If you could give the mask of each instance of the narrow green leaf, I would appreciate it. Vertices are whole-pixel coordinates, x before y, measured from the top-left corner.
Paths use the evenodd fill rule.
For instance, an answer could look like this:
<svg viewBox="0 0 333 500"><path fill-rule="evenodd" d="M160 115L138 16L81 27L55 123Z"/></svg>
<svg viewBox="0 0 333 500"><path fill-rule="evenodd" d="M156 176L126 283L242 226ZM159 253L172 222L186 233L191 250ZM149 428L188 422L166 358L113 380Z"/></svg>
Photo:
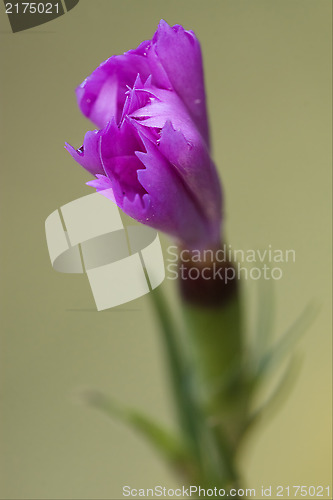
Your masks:
<svg viewBox="0 0 333 500"><path fill-rule="evenodd" d="M191 375L189 365L181 348L179 339L181 335L179 328L173 322L173 317L163 293L159 287L150 294L156 311L159 318L165 344L176 407L182 432L184 436L186 436L198 457L200 453L198 438L198 424L197 420L198 410L193 394Z"/></svg>
<svg viewBox="0 0 333 500"><path fill-rule="evenodd" d="M274 290L273 288L274 284L273 280L266 280L262 277L258 282L258 312L254 352L255 359L261 358L264 352L266 351L273 332L274 316Z"/></svg>
<svg viewBox="0 0 333 500"><path fill-rule="evenodd" d="M304 310L299 317L287 331L283 337L261 358L255 378L257 382L270 370L276 366L284 359L286 355L290 354L297 342L317 316L320 309L318 305L313 304L309 304Z"/></svg>
<svg viewBox="0 0 333 500"><path fill-rule="evenodd" d="M246 431L256 423L264 416L267 417L276 413L276 412L282 405L289 395L293 387L301 368L301 362L299 357L294 356L289 362L281 378L269 397L262 405L251 414L246 424L244 432Z"/></svg>
<svg viewBox="0 0 333 500"><path fill-rule="evenodd" d="M186 464L190 459L189 453L185 446L179 438L151 419L138 411L122 407L106 395L98 391L88 391L82 395L85 403L94 408L99 410L109 417L117 419L123 423L128 425L147 439L147 440L166 460L174 465L181 464Z"/></svg>

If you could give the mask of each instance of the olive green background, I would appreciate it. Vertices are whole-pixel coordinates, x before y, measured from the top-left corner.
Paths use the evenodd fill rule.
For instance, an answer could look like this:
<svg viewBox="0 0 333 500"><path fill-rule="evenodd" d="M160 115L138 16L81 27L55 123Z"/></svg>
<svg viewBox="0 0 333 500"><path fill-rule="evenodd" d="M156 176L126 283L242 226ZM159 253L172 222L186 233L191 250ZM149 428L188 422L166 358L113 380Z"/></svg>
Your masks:
<svg viewBox="0 0 333 500"><path fill-rule="evenodd" d="M2 499L121 499L122 486L149 487L160 484L174 488L178 482L145 442L127 428L80 404L80 391L86 387L102 389L127 405L135 406L172 426L172 410L159 334L147 296L120 307L97 313L86 276L57 274L50 265L44 234L45 217L62 205L92 192L85 184L89 177L62 148L65 140L79 148L86 130L94 128L77 110L74 89L103 59L137 46L143 39L151 38L160 18L195 31L202 44L214 154L225 190L225 228L229 242L236 248L296 249L296 263L283 265L284 277L275 283L275 338L279 337L312 299L322 304L320 313L299 344L298 352L302 362L301 372L287 401L272 419L262 423L247 441L240 462L246 487L258 488L271 485L329 485L331 478L331 214L331 1L161 1L132 1L82 0L71 12L45 25L13 35L2 3L0 7L1 79L1 272L1 472L0 495ZM256 282L247 282L245 292L249 323L254 324Z"/></svg>

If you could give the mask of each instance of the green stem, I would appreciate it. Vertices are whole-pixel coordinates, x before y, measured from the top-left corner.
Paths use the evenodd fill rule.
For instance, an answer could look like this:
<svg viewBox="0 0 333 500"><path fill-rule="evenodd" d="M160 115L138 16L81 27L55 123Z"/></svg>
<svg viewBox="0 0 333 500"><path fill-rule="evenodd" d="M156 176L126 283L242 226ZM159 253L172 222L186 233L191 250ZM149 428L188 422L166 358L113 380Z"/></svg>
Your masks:
<svg viewBox="0 0 333 500"><path fill-rule="evenodd" d="M188 372L184 358L181 353L179 345L175 337L176 329L172 320L172 316L166 302L160 289L155 289L151 294L152 299L160 321L169 367L170 376L179 420L181 428L196 456L199 457L199 446L197 438L197 426L196 419L197 413L194 407L194 403L191 396L191 389L189 386L189 381Z"/></svg>
<svg viewBox="0 0 333 500"><path fill-rule="evenodd" d="M175 327L170 311L161 291L157 289L151 294L162 328L163 338L166 350L176 407L182 432L192 452L194 466L187 468L188 475L187 482L200 486L219 485L225 489L228 485L235 485L239 479L234 464L234 454L229 442L219 427L211 426L211 415L207 414L206 409L200 397L200 392L198 388L198 371L201 367L199 360L194 359L190 366L187 358L181 350L179 339L184 332ZM199 321L196 327L204 335L205 327ZM207 316L207 311L201 311L200 315ZM206 356L202 351L203 360Z"/></svg>

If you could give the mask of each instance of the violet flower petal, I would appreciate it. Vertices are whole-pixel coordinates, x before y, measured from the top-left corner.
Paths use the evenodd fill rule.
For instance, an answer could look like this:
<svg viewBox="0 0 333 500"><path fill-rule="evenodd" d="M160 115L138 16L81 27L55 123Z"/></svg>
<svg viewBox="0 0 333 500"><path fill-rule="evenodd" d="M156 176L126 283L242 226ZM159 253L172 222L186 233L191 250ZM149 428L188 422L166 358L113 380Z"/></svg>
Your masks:
<svg viewBox="0 0 333 500"><path fill-rule="evenodd" d="M202 58L200 44L193 31L186 31L182 26L178 25L171 27L162 19L153 38L153 44L158 58L166 72L174 90L185 104L195 123L208 145L209 143L209 133L205 93Z"/></svg>
<svg viewBox="0 0 333 500"><path fill-rule="evenodd" d="M152 40L144 41L135 49L120 56L113 56L97 68L77 90L79 105L84 114L100 126L101 130L87 133L82 147L77 150L68 145L66 147L75 160L96 177L87 184L117 204L125 213L142 223L163 231L175 237L181 245L200 249L218 245L220 236L222 197L218 176L210 155L200 46L194 34L185 30L180 26L170 27L162 20Z"/></svg>
<svg viewBox="0 0 333 500"><path fill-rule="evenodd" d="M100 128L104 127L112 117L119 121L126 97L125 95L128 87L133 87L138 73L144 81L151 75L153 85L160 88L175 91L186 106L197 127L207 143L209 143L209 136L205 97L202 59L200 45L194 33L186 30L178 25L171 27L161 19L157 30L152 39L142 42L136 49L126 52L122 55L112 56L101 64L76 90L79 108L85 116L89 118Z"/></svg>
<svg viewBox="0 0 333 500"><path fill-rule="evenodd" d="M139 72L145 81L151 72L146 58L133 52L129 52L122 55L111 57L105 61L88 77L84 81L76 90L77 98L79 107L82 113L99 127L102 128L113 118L118 122L121 116L122 111L126 98L126 94L128 87L132 87Z"/></svg>
<svg viewBox="0 0 333 500"><path fill-rule="evenodd" d="M136 89L137 93L146 93L152 97L147 105L133 112L131 116L138 122L137 127L157 128L161 130L160 135L156 143L165 157L177 170L196 198L198 204L207 216L208 220L220 221L221 213L221 189L215 166L210 157L206 144L186 110L182 102L175 93L168 91L145 86L145 89Z"/></svg>
<svg viewBox="0 0 333 500"><path fill-rule="evenodd" d="M185 242L190 246L195 246L200 247L201 243L205 242L211 238L210 231L205 218L197 205L196 200L189 194L186 186L174 168L160 152L156 146L146 138L142 137L146 149L146 153L137 152L137 155L146 168L138 170L138 179L149 195L150 203L150 209L147 214L150 218L149 225L172 235L180 242Z"/></svg>
<svg viewBox="0 0 333 500"><path fill-rule="evenodd" d="M96 130L94 131L88 131L85 135L83 144L80 149L75 150L70 144L66 143L65 148L77 162L89 172L94 175L99 174L103 174L104 172L99 152L99 144L101 136L103 131Z"/></svg>

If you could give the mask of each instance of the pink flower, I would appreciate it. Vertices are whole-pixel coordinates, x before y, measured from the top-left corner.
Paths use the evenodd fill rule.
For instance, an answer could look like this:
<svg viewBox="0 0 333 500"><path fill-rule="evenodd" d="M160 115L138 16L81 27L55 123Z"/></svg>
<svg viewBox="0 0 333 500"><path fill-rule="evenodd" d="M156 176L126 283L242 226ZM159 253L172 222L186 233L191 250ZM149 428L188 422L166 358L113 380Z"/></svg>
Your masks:
<svg viewBox="0 0 333 500"><path fill-rule="evenodd" d="M99 66L76 90L79 106L84 115L91 119L100 129L86 134L82 148L76 150L69 145L65 146L75 160L96 177L89 184L107 196L112 188L114 198L121 209L136 220L172 235L184 246L201 248L218 244L220 237L221 211L221 190L217 172L210 156L208 123L206 109L201 52L199 42L192 31L187 31L178 25L170 27L165 21L161 21L152 39L141 43L138 48L117 56L113 56Z"/></svg>

